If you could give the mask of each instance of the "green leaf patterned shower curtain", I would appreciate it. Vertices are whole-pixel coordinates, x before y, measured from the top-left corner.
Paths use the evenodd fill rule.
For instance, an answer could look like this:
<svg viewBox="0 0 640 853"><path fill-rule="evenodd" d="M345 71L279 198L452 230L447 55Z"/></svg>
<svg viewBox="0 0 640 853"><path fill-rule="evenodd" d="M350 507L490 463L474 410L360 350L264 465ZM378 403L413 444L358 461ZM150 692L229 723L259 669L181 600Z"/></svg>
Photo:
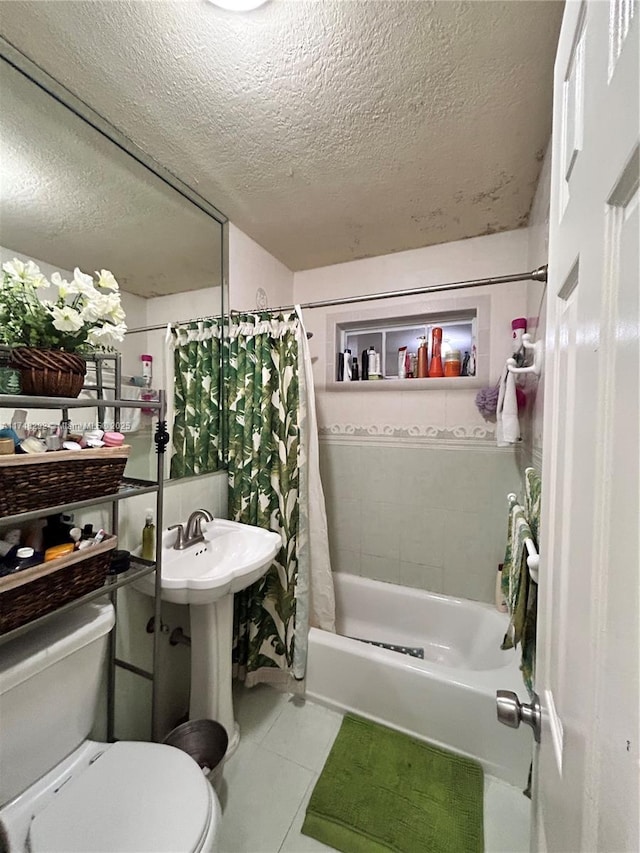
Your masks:
<svg viewBox="0 0 640 853"><path fill-rule="evenodd" d="M228 416L227 430L229 479L229 518L280 532L283 544L266 576L234 597L234 671L249 684L261 681L281 682L290 678L295 654L296 586L299 565L300 533L299 497L300 477L300 400L298 339L301 326L296 315L243 314L232 318L225 341L225 410Z"/></svg>
<svg viewBox="0 0 640 853"><path fill-rule="evenodd" d="M222 319L209 319L189 323L173 329L171 342L174 352L174 404L175 412L172 437L173 453L171 460L171 478L185 477L216 471L221 467L220 460L222 446L221 369L221 341Z"/></svg>

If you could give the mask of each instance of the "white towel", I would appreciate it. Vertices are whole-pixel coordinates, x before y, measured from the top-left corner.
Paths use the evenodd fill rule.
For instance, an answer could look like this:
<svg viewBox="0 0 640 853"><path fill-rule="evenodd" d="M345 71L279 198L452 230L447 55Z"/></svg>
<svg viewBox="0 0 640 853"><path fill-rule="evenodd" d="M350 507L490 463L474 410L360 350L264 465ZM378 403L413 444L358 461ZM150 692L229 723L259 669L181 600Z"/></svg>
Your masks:
<svg viewBox="0 0 640 853"><path fill-rule="evenodd" d="M496 414L497 418L496 437L498 446L509 446L516 443L520 440L520 431L516 392L515 376L505 364L504 372L501 377L499 385L499 394Z"/></svg>
<svg viewBox="0 0 640 853"><path fill-rule="evenodd" d="M131 408L127 407L120 410L121 433L132 433L138 431L141 425L141 408ZM143 388L131 385L123 385L121 388L121 399L140 400Z"/></svg>

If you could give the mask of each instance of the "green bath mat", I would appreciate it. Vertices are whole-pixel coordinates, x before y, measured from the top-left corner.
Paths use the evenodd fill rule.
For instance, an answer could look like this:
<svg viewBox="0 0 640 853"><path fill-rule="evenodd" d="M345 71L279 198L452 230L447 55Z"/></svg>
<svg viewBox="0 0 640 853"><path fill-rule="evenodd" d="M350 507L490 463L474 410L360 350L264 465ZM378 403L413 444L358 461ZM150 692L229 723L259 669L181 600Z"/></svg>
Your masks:
<svg viewBox="0 0 640 853"><path fill-rule="evenodd" d="M302 832L344 853L479 853L484 850L483 827L483 770L478 763L360 718L347 714L310 799Z"/></svg>

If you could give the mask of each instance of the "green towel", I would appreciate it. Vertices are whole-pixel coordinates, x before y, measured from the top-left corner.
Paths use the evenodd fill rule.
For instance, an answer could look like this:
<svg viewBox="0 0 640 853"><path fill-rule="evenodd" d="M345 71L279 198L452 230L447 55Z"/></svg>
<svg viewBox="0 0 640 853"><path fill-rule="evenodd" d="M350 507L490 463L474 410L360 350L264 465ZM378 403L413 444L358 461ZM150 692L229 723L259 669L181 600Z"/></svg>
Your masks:
<svg viewBox="0 0 640 853"><path fill-rule="evenodd" d="M534 468L530 467L525 470L525 512L532 534L532 538L537 548L539 548L539 537L541 502L541 481L540 477Z"/></svg>
<svg viewBox="0 0 640 853"><path fill-rule="evenodd" d="M510 510L507 543L501 581L503 594L505 598L510 616L510 622L502 646L503 650L516 647L521 641L524 631L527 607L527 601L530 578L527 563L527 551L525 543L526 539L533 537L523 509L518 503L513 502Z"/></svg>
<svg viewBox="0 0 640 853"><path fill-rule="evenodd" d="M530 577L527 562L528 553L525 544L525 539L530 538L538 550L540 519L541 491L541 480L534 468L526 468L525 473L525 494L524 509L514 502L510 510L506 552L502 576L502 591L507 603L510 615L510 623L501 648L508 649L521 645L521 669L525 685L531 697L534 689L537 610L537 584Z"/></svg>
<svg viewBox="0 0 640 853"><path fill-rule="evenodd" d="M484 848L483 829L483 770L477 762L438 748L367 720L347 714L310 800L302 832L344 853L482 853Z"/></svg>

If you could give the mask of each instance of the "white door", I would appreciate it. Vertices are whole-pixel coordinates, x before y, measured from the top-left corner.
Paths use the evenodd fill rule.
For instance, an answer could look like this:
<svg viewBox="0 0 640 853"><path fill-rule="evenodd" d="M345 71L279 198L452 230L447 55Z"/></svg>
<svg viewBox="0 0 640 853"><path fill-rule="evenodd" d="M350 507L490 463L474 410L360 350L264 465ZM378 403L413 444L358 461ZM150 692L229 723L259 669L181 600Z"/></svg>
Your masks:
<svg viewBox="0 0 640 853"><path fill-rule="evenodd" d="M555 65L552 177L543 467L543 493L537 679L543 715L542 741L538 750L534 794L533 849L577 853L639 851L639 736L640 504L639 420L640 396L638 205L639 155L639 8L634 0L567 2Z"/></svg>

